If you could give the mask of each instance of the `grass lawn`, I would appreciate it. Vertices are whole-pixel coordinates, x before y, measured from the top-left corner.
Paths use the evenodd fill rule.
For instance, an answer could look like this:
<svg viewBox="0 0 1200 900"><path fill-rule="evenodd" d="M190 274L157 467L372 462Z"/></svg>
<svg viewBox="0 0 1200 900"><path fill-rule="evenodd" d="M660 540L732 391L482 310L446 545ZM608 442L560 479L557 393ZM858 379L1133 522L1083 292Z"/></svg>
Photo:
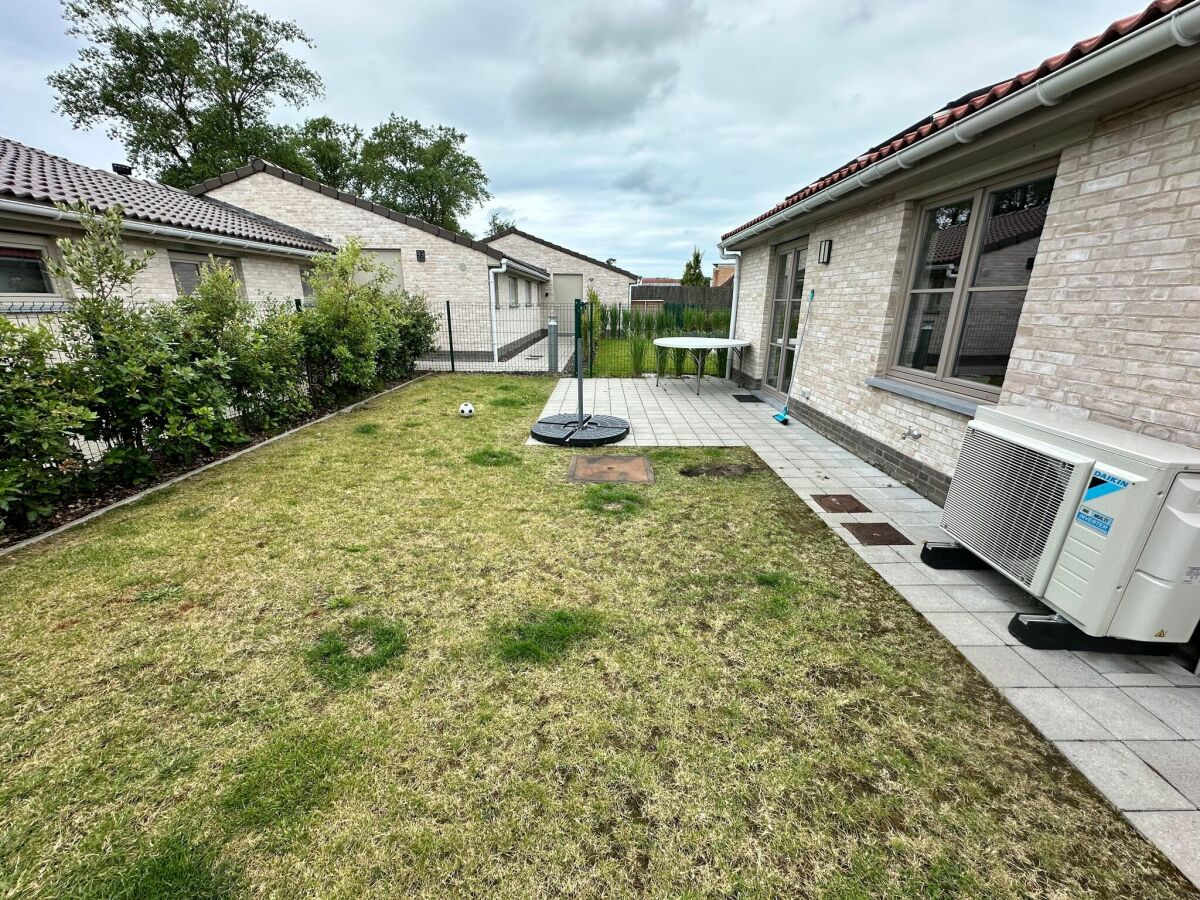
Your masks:
<svg viewBox="0 0 1200 900"><path fill-rule="evenodd" d="M678 469L715 458L755 463L748 450L655 450L653 486L592 488L565 483L568 451L524 445L527 426L552 388L549 380L447 375L419 383L0 563L0 897L423 896L738 897L1158 897L1191 895L1187 883L902 600L764 467L742 478L684 478ZM475 402L475 419L455 415L462 400Z"/></svg>
<svg viewBox="0 0 1200 900"><path fill-rule="evenodd" d="M596 340L596 356L594 370L594 377L633 377L633 368L628 339L605 337ZM724 375L724 369L718 366L717 356L714 352L706 360L705 375ZM655 353L652 345L647 347L644 363L644 374L653 374L655 370ZM685 374L695 374L696 367L690 356L686 356L683 370ZM666 374L672 378L675 372L672 358L668 355Z"/></svg>

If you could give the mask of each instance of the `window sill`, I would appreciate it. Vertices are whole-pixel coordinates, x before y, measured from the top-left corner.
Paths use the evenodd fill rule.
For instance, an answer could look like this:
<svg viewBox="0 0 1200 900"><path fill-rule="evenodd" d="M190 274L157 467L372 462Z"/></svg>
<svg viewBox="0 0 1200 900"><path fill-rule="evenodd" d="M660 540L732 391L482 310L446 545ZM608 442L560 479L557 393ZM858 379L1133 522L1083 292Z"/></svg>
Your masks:
<svg viewBox="0 0 1200 900"><path fill-rule="evenodd" d="M868 386L967 416L973 417L980 405L987 405L986 401L977 400L887 377L869 377L864 381Z"/></svg>

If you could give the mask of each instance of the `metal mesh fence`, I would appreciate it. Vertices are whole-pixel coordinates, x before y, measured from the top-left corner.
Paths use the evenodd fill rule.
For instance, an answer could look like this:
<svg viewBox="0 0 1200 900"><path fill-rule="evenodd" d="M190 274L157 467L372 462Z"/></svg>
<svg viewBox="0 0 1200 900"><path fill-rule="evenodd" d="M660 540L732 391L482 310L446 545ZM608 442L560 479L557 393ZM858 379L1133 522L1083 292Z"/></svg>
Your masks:
<svg viewBox="0 0 1200 900"><path fill-rule="evenodd" d="M63 315L70 309L70 301L59 299L47 300L17 301L0 302L0 316L11 324L30 328L43 327L57 334L61 333L60 325ZM257 322L274 312L295 312L301 308L304 302L298 299L293 301L248 301L251 320ZM86 463L95 463L103 458L111 446L106 442L87 440L75 435L71 442L79 449ZM171 301L138 299L125 301L126 308L148 312L158 309L169 308ZM67 357L60 351L56 351L52 359L64 363ZM224 414L230 419L237 419L235 411L229 408Z"/></svg>
<svg viewBox="0 0 1200 900"><path fill-rule="evenodd" d="M575 304L488 307L467 302L446 302L441 310L434 351L419 360L418 369L437 371L533 374L570 374L575 371L576 319ZM686 352L657 352L652 341L658 337L686 335L729 336L729 310L671 305L649 310L627 302L609 305L581 304L580 327L584 374L588 377L637 377L656 373L670 375L695 374L695 364ZM725 373L725 354L711 354L706 366L706 374L717 375Z"/></svg>

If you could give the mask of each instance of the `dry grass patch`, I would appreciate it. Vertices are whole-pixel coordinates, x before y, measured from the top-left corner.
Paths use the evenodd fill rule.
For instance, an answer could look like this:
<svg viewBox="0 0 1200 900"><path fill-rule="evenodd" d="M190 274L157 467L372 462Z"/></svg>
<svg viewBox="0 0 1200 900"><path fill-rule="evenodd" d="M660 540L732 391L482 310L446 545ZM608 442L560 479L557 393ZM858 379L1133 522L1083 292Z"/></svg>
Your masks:
<svg viewBox="0 0 1200 900"><path fill-rule="evenodd" d="M669 897L1179 897L1193 894L1184 880L904 602L748 451L656 448L656 483L627 491L644 500L632 515L590 509L590 490L565 481L570 451L524 445L531 419L552 388L550 380L451 376L428 379L0 562L0 897L158 897L162 896L598 898ZM538 402L520 410L483 404L469 421L456 415L463 397L533 396ZM679 468L714 463L752 467L739 478L684 478ZM466 461L479 451L502 452L516 463L491 468ZM163 587L179 587L179 596L132 602Z"/></svg>

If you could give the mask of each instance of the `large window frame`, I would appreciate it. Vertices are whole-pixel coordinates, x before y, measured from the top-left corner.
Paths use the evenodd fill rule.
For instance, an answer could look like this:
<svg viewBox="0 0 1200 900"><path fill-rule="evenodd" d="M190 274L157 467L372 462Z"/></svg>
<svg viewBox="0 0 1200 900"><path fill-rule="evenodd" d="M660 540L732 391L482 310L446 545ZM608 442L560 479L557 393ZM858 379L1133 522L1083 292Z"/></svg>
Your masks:
<svg viewBox="0 0 1200 900"><path fill-rule="evenodd" d="M34 292L0 292L0 301L11 303L54 301L63 299L63 293L56 278L50 273L49 264L54 255L55 246L52 238L13 232L0 232L0 247L21 251L34 252L38 254L38 262L44 282L49 290Z"/></svg>
<svg viewBox="0 0 1200 900"><path fill-rule="evenodd" d="M889 358L888 372L890 376L945 392L994 403L1000 398L1002 388L955 376L953 372L958 356L971 294L1013 289L1005 286L972 286L980 260L979 247L988 218L988 201L993 194L1031 182L1054 177L1058 166L1042 164L945 193L920 203L916 210L914 235L909 246L902 284L903 293L896 318ZM924 229L927 213L938 207L968 201L972 204L961 258L962 262L953 288L944 292L950 295L950 304L936 373L901 365L900 358L903 349L906 325L915 293L935 293L937 290L916 288L914 284L924 239Z"/></svg>
<svg viewBox="0 0 1200 900"><path fill-rule="evenodd" d="M172 273L172 278L179 296L187 295L180 283L179 275L175 270L175 264L190 266L196 266L196 276L199 281L203 266L209 263L210 258L219 264L229 265L233 271L234 276L238 286L238 296L244 299L246 295L244 278L241 267L240 257L236 257L213 254L207 255L184 251L172 251L167 252L168 263Z"/></svg>

